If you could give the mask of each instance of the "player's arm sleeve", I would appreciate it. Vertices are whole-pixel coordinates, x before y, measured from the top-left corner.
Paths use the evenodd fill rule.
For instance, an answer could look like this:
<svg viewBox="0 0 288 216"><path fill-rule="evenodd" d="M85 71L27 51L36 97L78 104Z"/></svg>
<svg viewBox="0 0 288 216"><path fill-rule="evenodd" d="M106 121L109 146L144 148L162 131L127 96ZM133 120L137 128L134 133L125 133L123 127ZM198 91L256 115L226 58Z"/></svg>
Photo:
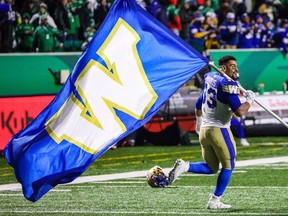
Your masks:
<svg viewBox="0 0 288 216"><path fill-rule="evenodd" d="M198 98L195 103L195 108L198 110L202 110L203 95L203 91L200 96Z"/></svg>
<svg viewBox="0 0 288 216"><path fill-rule="evenodd" d="M240 100L239 95L240 91L237 83L233 81L223 80L222 87L222 92L226 102L228 103L233 112L235 112L241 105L242 104Z"/></svg>
<svg viewBox="0 0 288 216"><path fill-rule="evenodd" d="M228 95L227 100L228 98L228 103L233 112L235 112L241 105L242 104L240 100L238 95L234 94L230 94L232 95Z"/></svg>

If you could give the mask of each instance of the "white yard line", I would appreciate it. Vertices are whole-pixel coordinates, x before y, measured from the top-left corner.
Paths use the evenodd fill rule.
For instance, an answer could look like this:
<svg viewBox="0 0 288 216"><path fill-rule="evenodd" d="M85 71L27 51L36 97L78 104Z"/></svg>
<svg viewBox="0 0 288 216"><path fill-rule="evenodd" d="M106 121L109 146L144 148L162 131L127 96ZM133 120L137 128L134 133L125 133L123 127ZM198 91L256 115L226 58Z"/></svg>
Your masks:
<svg viewBox="0 0 288 216"><path fill-rule="evenodd" d="M126 178L130 178L146 176L147 170L143 170L145 171L138 171L121 173L113 174L102 175L92 176L87 176L79 177L72 182L67 184L77 184L90 182L103 181L121 179ZM284 157L267 158L255 159L251 160L237 161L236 166L237 167L243 167L256 165L273 164L273 163L288 162L288 157L286 156ZM21 184L17 183L15 184L10 184L0 185L0 191L13 190L17 190L21 189ZM171 168L165 168L164 171L168 173Z"/></svg>
<svg viewBox="0 0 288 216"><path fill-rule="evenodd" d="M128 214L137 215L141 215L143 214L148 215L146 214L153 215L182 215L220 215L219 211L215 211L197 212L162 212L144 211L140 211L136 212L132 211L99 211L95 212L89 211L80 211L74 210L68 211L62 210L64 211L56 211L58 210L53 211L49 211L49 210L45 211L41 211L37 210L37 213L36 211L18 210L13 210L9 211L5 211L5 213L26 213L31 214L35 213L41 214L45 213L47 214L51 213L55 214L56 213L63 214L67 214L71 213L74 214L95 215L101 215L105 214L110 215L120 215L118 214L125 215L130 215ZM245 215L264 216L283 216L281 215L287 216L287 213L273 213L269 212L265 213L245 213L241 212L241 215ZM239 216L239 212L232 212L224 211L220 213L222 214L221 215L225 214L226 215L237 215Z"/></svg>

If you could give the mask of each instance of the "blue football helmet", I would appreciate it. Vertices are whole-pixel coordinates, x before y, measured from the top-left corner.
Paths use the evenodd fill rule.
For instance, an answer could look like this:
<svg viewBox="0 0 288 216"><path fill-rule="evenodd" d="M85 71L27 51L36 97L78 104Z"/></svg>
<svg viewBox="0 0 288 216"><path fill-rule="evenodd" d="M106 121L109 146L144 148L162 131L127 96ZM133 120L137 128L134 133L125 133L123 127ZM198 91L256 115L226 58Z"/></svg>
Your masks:
<svg viewBox="0 0 288 216"><path fill-rule="evenodd" d="M146 178L147 183L152 187L164 188L164 187L168 186L169 182L168 180L168 176L166 176L161 167L157 166L152 167L147 173Z"/></svg>

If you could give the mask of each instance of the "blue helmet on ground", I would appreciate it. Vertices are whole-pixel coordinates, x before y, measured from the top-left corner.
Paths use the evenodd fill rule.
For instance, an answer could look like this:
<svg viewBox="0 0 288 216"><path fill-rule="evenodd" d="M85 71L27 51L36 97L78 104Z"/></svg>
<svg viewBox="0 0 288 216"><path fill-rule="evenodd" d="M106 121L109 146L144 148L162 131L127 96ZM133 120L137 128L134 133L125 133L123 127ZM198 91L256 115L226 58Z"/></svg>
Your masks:
<svg viewBox="0 0 288 216"><path fill-rule="evenodd" d="M146 178L147 183L152 187L164 188L165 187L169 185L168 177L164 172L161 167L157 166L153 166L147 173Z"/></svg>

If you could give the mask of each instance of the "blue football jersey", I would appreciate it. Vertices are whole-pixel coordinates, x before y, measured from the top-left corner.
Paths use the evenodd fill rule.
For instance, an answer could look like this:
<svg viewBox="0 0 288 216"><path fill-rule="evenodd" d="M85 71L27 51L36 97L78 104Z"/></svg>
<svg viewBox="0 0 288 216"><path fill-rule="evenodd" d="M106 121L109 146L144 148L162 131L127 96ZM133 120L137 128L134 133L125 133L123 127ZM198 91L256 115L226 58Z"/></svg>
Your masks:
<svg viewBox="0 0 288 216"><path fill-rule="evenodd" d="M206 127L210 126L217 127L226 128L230 127L230 121L232 117L234 111L235 111L241 106L241 102L239 96L240 90L238 85L236 81L230 81L222 75L212 72L210 72L205 75L205 83L204 88L201 94L196 103L196 108L202 111L203 118L202 119L202 123L201 127Z"/></svg>

